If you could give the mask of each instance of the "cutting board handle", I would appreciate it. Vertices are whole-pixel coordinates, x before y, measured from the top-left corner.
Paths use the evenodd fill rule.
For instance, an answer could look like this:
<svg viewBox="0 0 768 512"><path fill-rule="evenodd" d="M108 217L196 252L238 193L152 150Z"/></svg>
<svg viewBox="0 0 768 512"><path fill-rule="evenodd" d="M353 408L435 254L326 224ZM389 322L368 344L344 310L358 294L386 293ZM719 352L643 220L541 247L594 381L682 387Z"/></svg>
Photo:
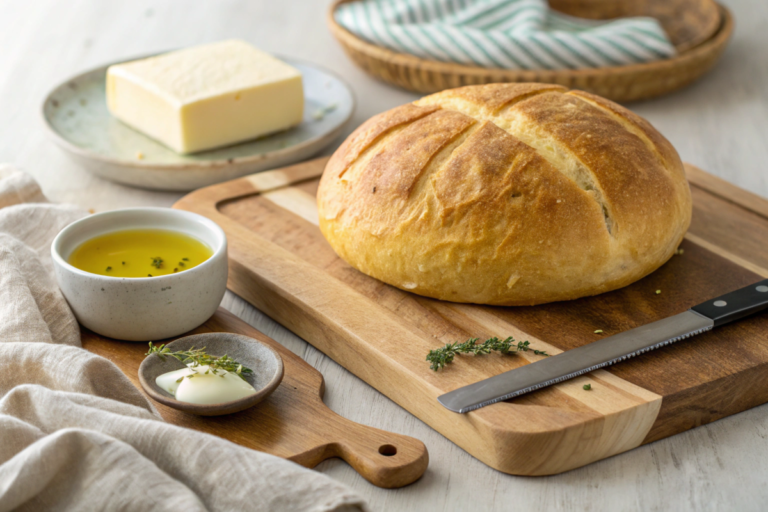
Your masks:
<svg viewBox="0 0 768 512"><path fill-rule="evenodd" d="M327 442L317 445L289 459L307 467L313 467L323 460L334 457L341 458L373 485L385 488L398 488L416 481L426 470L429 460L426 446L419 440L411 437L381 430L354 422L338 415L322 404L324 410L317 410L318 414L311 416L315 419L314 429Z"/></svg>

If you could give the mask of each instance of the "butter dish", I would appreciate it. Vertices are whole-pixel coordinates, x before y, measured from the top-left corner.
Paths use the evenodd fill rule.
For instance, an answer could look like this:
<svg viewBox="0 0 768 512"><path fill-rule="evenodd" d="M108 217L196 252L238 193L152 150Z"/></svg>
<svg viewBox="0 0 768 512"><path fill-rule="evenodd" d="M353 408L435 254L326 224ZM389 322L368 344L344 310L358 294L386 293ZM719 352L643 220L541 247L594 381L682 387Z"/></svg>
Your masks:
<svg viewBox="0 0 768 512"><path fill-rule="evenodd" d="M189 350L193 348L204 348L210 353L217 356L229 355L254 371L244 378L256 390L253 394L231 401L213 404L198 404L179 401L166 390L159 387L156 381L157 377L169 371L185 367L182 363L171 357L160 357L156 355L149 355L143 360L138 370L139 382L146 393L157 402L184 412L201 416L215 416L239 412L255 405L269 396L281 383L284 373L283 360L279 353L265 343L250 337L234 333L216 332L186 336L167 344L171 350Z"/></svg>
<svg viewBox="0 0 768 512"><path fill-rule="evenodd" d="M106 104L106 73L110 63L66 80L49 93L42 105L43 122L51 139L72 159L91 173L112 181L144 188L160 190L188 191L261 171L286 165L306 159L319 152L338 138L354 111L354 98L350 89L340 78L322 68L285 57L278 58L301 72L304 92L303 116L301 123L292 128L239 144L187 155L180 154L120 121L110 114Z"/></svg>

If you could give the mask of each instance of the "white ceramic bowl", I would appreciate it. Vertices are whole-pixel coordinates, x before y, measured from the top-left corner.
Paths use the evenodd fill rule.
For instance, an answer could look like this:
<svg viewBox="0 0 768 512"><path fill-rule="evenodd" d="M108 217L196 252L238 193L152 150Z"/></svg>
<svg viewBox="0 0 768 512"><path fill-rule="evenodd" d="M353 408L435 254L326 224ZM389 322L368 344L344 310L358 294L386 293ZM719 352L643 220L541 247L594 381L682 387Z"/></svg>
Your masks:
<svg viewBox="0 0 768 512"><path fill-rule="evenodd" d="M56 236L51 247L55 273L59 286L79 322L90 330L105 336L122 340L137 341L157 340L180 335L204 323L217 309L225 293L228 273L226 236L221 228L211 220L194 213L166 208L130 208L91 215L69 225ZM200 265L176 274L142 278L122 278L93 274L76 268L67 262L73 250L88 239L107 233L127 229L166 229L190 235L209 245L213 250L213 255Z"/></svg>

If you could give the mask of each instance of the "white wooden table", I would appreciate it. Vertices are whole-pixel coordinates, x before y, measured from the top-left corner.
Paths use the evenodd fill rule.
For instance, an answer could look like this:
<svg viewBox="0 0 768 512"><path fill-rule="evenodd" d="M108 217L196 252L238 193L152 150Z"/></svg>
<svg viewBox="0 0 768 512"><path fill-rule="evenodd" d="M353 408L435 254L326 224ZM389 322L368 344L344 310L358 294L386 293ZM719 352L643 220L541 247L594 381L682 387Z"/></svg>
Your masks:
<svg viewBox="0 0 768 512"><path fill-rule="evenodd" d="M131 0L0 0L0 162L12 162L36 176L51 201L70 202L98 211L138 205L170 206L181 195L128 188L95 178L73 164L45 137L40 114L41 100L52 86L71 75L103 63L137 55L233 37L243 38L270 52L315 62L343 76L354 90L359 105L348 132L373 114L412 100L417 96L375 81L353 66L326 30L324 18L329 0ZM298 354L322 372L327 382L326 400L331 408L352 420L419 438L428 446L431 462L424 478L407 488L387 491L371 486L340 460L327 461L316 468L356 489L369 500L372 510L768 510L768 404L740 414L558 476L530 478L505 475L487 467L316 350L229 292L222 305ZM737 35L714 72L692 87L668 97L630 106L653 123L677 147L683 159L763 196L768 196L768 10L768 3L755 0L724 0L736 15Z"/></svg>

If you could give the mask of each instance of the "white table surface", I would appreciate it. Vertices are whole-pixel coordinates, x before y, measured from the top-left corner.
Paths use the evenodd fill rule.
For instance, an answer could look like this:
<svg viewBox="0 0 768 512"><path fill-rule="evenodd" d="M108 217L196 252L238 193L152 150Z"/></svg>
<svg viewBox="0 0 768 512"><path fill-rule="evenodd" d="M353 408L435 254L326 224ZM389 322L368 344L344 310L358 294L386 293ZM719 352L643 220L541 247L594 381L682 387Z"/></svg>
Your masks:
<svg viewBox="0 0 768 512"><path fill-rule="evenodd" d="M345 78L353 89L359 105L346 133L372 115L416 98L413 94L377 82L352 65L324 25L328 0L145 0L123 1L91 0L0 0L0 162L11 162L35 176L51 201L70 202L98 211L138 205L171 206L182 194L154 192L125 187L92 176L71 162L46 137L40 117L41 102L49 88L70 76L108 61L232 37L245 39L265 50L318 63ZM370 485L341 460L325 461L316 469L346 483L367 498L373 510L768 510L768 405L762 406L552 478L513 477L490 469L312 347L229 292L222 305L313 364L326 377L326 403L341 415L364 424L417 437L428 446L431 466L420 481L400 490L383 490ZM648 119L675 144L683 159L751 191L768 197L768 2L756 0L724 0L736 15L736 36L714 71L692 87L661 99L630 106Z"/></svg>

